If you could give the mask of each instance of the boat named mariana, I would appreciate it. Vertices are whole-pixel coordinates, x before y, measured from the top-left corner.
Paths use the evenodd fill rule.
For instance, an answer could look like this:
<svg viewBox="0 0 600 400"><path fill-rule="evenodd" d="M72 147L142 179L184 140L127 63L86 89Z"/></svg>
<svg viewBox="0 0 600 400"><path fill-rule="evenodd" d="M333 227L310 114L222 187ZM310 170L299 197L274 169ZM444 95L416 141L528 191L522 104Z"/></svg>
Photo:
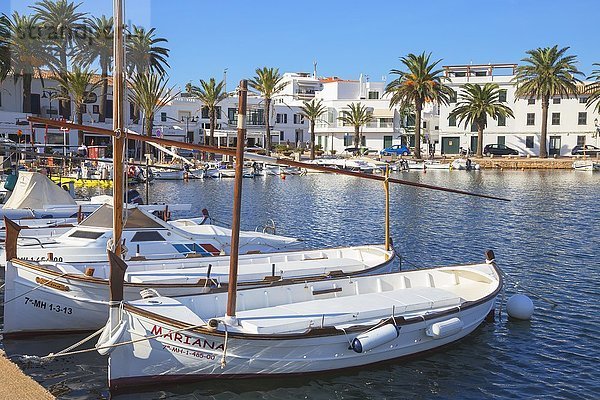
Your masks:
<svg viewBox="0 0 600 400"><path fill-rule="evenodd" d="M224 346L223 343L218 343L214 341L209 341L204 338L200 337L193 337L181 332L175 332L165 329L164 331L162 326L154 325L151 330L151 334L158 337L167 338L173 342L175 342L194 347L201 349L224 350Z"/></svg>

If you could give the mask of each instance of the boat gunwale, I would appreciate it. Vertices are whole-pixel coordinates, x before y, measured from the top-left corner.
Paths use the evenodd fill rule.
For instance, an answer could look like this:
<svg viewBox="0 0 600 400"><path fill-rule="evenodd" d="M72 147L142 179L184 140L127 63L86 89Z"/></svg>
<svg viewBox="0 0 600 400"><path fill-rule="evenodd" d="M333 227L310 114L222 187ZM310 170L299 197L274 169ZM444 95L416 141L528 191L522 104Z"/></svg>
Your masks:
<svg viewBox="0 0 600 400"><path fill-rule="evenodd" d="M475 301L467 301L459 306L448 308L437 312L429 313L408 318L401 316L394 317L395 324L399 326L405 326L434 319L464 311L484 304L497 296L503 288L504 284L503 278L497 265L495 263L491 266L498 277L498 283L496 288L489 294ZM296 339L330 336L334 333L337 335L345 335L345 333L337 329L333 326L311 328L301 333L279 334L260 334L233 332L227 332L228 338L242 338L250 340L265 340ZM177 329L183 329L190 325L172 318L163 316L130 304L129 302L123 302L123 310L143 317L147 319L158 321ZM184 329L185 331L197 333L211 335L215 337L225 337L226 333L224 331L220 331L206 327L194 327L189 329ZM376 323L365 325L356 325L345 329L345 332L352 332L367 329L376 326L386 319L385 318ZM441 267L428 267L417 271L425 271L439 268ZM468 266L481 265L481 262L476 264L462 264L463 267ZM449 269L457 266L448 266Z"/></svg>
<svg viewBox="0 0 600 400"><path fill-rule="evenodd" d="M83 274L62 274L58 271L52 270L38 264L31 263L27 260L17 259L12 259L11 263L56 277L86 282L92 284L99 284L105 286L109 285L109 279L90 276ZM150 283L124 282L124 287L139 288L143 289L148 288L174 288L178 287L187 288L210 288L210 291L202 294L213 293L219 293L227 291L228 283L221 283L219 287L215 287L207 286L205 282L199 283ZM333 277L328 274L321 274L319 275L282 279L274 281L261 280L253 281L237 282L237 286L243 288L254 288L258 285L262 287L270 286L269 287L286 285L291 283L314 282L324 280L328 280ZM384 262L362 270L353 272L343 272L340 277L348 277L358 275L367 274L376 269L382 268L395 260L396 254L395 250L388 251L380 250L385 253L391 253L390 257ZM180 295L179 297L197 295L197 294ZM370 244L363 247L370 247ZM336 250L337 248L327 250ZM292 253L295 251L291 251L287 253ZM205 257L207 260L211 257ZM271 253L263 253L267 255Z"/></svg>

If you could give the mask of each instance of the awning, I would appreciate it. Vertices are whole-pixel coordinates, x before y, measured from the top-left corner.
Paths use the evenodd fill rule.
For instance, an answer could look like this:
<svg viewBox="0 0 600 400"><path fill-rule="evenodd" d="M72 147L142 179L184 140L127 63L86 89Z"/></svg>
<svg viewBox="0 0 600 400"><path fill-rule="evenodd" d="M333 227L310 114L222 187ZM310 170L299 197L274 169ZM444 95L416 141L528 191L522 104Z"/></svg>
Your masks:
<svg viewBox="0 0 600 400"><path fill-rule="evenodd" d="M386 109L374 109L373 111L373 115L374 117L383 118L393 118L394 116L394 110Z"/></svg>

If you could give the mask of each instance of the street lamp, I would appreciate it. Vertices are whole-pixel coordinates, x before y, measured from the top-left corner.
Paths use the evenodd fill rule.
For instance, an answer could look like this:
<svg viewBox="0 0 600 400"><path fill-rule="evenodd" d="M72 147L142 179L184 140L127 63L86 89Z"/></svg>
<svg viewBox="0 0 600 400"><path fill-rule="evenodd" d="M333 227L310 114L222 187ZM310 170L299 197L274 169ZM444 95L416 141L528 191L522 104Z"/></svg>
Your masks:
<svg viewBox="0 0 600 400"><path fill-rule="evenodd" d="M596 131L595 135L596 139L596 147L600 146L599 145L600 130L600 126L598 118L595 118L594 120L594 124ZM597 154L599 154L598 152Z"/></svg>
<svg viewBox="0 0 600 400"><path fill-rule="evenodd" d="M49 111L46 113L50 115L54 114L53 113L52 106L52 100L57 97L58 92L53 90L47 89L49 90L43 90L42 96L41 97L45 99L48 98L49 100Z"/></svg>
<svg viewBox="0 0 600 400"><path fill-rule="evenodd" d="M193 143L193 132L191 137L190 138L189 131L189 122L191 122L195 123L198 121L198 117L194 116L187 116L187 115L181 117L181 123L185 122L186 124L186 136L189 143Z"/></svg>

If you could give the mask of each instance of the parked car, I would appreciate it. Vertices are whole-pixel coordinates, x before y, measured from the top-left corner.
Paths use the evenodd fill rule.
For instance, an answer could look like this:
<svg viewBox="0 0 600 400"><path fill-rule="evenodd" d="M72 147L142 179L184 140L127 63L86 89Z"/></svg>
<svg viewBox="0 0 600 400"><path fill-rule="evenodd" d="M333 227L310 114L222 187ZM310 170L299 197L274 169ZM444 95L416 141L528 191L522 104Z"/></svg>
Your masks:
<svg viewBox="0 0 600 400"><path fill-rule="evenodd" d="M578 145L573 148L571 153L573 154L571 155L585 155L596 156L600 154L600 148L597 147L592 145L586 145L580 146Z"/></svg>
<svg viewBox="0 0 600 400"><path fill-rule="evenodd" d="M507 146L502 144L489 144L484 147L483 152L484 155L519 155L518 151Z"/></svg>
<svg viewBox="0 0 600 400"><path fill-rule="evenodd" d="M391 146L386 148L380 151L381 156L382 155L393 155L391 154L407 156L411 154L410 149L405 145L393 145Z"/></svg>

